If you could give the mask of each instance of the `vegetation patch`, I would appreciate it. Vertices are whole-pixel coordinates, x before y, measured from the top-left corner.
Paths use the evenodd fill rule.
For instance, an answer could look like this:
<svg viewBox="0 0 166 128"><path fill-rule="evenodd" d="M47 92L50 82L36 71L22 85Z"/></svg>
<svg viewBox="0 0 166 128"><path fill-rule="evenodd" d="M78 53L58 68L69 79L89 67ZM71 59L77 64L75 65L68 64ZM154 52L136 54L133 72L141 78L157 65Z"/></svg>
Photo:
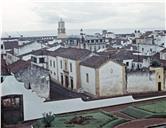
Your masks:
<svg viewBox="0 0 166 128"><path fill-rule="evenodd" d="M145 118L151 116L153 113L140 109L130 106L128 107L127 108L122 110L121 112L126 114L132 117L140 119L138 118Z"/></svg>
<svg viewBox="0 0 166 128"><path fill-rule="evenodd" d="M51 127L60 128L106 128L105 126L109 123L113 121L119 119L117 118L116 118L109 113L100 111L96 112L90 112L75 114L56 115L54 119L51 123ZM45 126L42 121L42 119L38 121L34 126L34 128L44 127Z"/></svg>
<svg viewBox="0 0 166 128"><path fill-rule="evenodd" d="M142 109L146 111L148 111L154 113L165 113L166 115L166 101L159 101L151 104L139 106L138 108Z"/></svg>

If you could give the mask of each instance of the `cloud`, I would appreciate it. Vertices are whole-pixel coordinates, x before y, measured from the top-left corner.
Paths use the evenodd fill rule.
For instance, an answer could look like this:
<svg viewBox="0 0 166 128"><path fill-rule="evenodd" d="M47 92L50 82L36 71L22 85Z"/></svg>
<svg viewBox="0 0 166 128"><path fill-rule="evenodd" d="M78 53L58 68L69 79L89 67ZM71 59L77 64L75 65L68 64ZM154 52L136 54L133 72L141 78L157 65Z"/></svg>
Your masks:
<svg viewBox="0 0 166 128"><path fill-rule="evenodd" d="M52 29L57 30L57 23L61 17L65 21L67 29L94 28L102 29L105 28L133 28L138 27L136 28L142 27L147 28L152 27L156 28L159 27L163 27L165 23L165 17L164 13L165 9L163 2L124 2L126 3L120 2L63 2L35 2L31 0L15 0L14 2L8 1L3 8L4 12L3 13L3 28L6 30L48 30Z"/></svg>
<svg viewBox="0 0 166 128"><path fill-rule="evenodd" d="M110 23L110 27L116 27L116 25L118 21L122 24L118 26L117 27L130 27L130 25L136 26L138 23L138 26L145 27L149 27L147 23L151 24L151 20L152 21L154 20L157 22L152 22L157 24L152 24L157 27L161 25L158 24L163 24L164 18L164 7L163 3L93 3L87 2L89 3L84 3L41 3L41 4L36 10L37 14L43 19L41 22L54 24L56 22L62 17L69 26L70 27L76 25L90 24L89 27L95 27L99 24L103 22L103 25L98 25L102 27L105 27L107 22L112 22L112 26ZM104 23L105 20L105 25Z"/></svg>

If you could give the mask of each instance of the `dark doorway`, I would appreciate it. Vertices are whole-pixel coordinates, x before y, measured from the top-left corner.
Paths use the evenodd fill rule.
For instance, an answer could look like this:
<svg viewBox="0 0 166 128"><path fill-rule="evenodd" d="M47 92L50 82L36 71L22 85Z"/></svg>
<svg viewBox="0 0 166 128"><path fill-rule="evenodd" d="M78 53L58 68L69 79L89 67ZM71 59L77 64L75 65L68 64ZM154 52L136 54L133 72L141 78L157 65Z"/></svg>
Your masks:
<svg viewBox="0 0 166 128"><path fill-rule="evenodd" d="M8 96L3 96L1 99L1 106L2 110L1 114L2 124L2 128L4 124L17 124L18 122L22 122L24 120L23 107L23 95L6 95Z"/></svg>
<svg viewBox="0 0 166 128"><path fill-rule="evenodd" d="M68 89L69 83L69 81L68 76L65 76L65 85Z"/></svg>
<svg viewBox="0 0 166 128"><path fill-rule="evenodd" d="M71 78L70 82L71 80L71 88L73 91L73 78Z"/></svg>
<svg viewBox="0 0 166 128"><path fill-rule="evenodd" d="M161 82L158 82L158 91L161 91Z"/></svg>
<svg viewBox="0 0 166 128"><path fill-rule="evenodd" d="M61 74L61 83L63 86L63 74Z"/></svg>

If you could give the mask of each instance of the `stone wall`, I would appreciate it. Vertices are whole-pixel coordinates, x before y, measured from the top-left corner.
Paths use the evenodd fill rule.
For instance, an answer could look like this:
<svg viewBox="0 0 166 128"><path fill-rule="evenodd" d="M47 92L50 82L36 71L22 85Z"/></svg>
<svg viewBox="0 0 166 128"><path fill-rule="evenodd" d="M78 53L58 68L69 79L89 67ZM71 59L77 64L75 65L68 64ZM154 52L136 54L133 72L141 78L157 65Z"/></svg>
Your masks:
<svg viewBox="0 0 166 128"><path fill-rule="evenodd" d="M158 90L156 84L155 76L155 72L143 71L133 71L135 72L131 72L127 73L127 91L130 92L141 92L156 91Z"/></svg>
<svg viewBox="0 0 166 128"><path fill-rule="evenodd" d="M50 82L49 78L49 74L48 71L36 66L29 66L29 67L23 70L21 70L15 74L16 79L19 81L23 82L25 87L25 88L30 89L32 89L32 91L36 92L40 97L49 98Z"/></svg>

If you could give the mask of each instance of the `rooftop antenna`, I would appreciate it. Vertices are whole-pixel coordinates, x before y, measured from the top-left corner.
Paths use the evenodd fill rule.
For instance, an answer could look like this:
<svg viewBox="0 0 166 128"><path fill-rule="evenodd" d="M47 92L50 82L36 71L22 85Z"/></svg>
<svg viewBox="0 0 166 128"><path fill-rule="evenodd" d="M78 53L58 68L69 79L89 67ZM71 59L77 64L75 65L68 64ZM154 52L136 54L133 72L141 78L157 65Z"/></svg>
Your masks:
<svg viewBox="0 0 166 128"><path fill-rule="evenodd" d="M11 38L11 34L10 36L6 31L5 34L10 38Z"/></svg>
<svg viewBox="0 0 166 128"><path fill-rule="evenodd" d="M21 35L18 31L17 34L21 37L23 37L23 35Z"/></svg>

